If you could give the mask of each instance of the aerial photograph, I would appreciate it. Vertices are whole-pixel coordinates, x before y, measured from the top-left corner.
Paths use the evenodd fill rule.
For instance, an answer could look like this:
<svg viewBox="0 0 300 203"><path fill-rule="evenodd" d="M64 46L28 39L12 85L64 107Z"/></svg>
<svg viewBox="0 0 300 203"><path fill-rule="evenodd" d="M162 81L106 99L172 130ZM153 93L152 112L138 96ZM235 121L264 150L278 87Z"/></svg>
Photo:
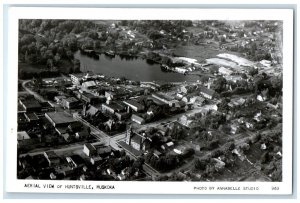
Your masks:
<svg viewBox="0 0 300 203"><path fill-rule="evenodd" d="M210 182L282 182L282 136L283 54L283 22L270 20L95 20L43 19L20 19L18 33L18 70L17 137L17 178L29 180L124 181L187 181Z"/></svg>

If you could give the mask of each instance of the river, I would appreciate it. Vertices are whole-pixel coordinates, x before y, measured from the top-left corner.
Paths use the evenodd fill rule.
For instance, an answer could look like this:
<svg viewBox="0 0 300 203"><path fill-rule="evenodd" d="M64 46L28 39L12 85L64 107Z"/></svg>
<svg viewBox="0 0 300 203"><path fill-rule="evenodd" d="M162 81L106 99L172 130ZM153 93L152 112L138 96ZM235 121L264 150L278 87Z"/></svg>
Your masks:
<svg viewBox="0 0 300 203"><path fill-rule="evenodd" d="M86 55L81 54L80 51L77 51L74 56L75 58L80 60L81 67L81 71L91 71L96 74L103 74L107 76L114 77L124 77L131 80L144 81L181 82L187 81L188 82L197 81L200 77L193 75L185 75L177 73L169 72L163 72L161 69L159 64L153 64L147 63L147 61L143 59L139 58L129 59L122 58L116 55L115 58L111 58L103 54L99 55L99 60L93 58Z"/></svg>

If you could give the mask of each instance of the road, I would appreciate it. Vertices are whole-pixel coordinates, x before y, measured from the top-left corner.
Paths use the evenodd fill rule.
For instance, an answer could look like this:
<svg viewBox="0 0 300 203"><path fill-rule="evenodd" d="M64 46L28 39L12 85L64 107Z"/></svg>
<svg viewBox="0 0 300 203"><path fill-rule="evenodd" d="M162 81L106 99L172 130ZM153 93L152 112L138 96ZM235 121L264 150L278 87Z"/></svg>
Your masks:
<svg viewBox="0 0 300 203"><path fill-rule="evenodd" d="M34 96L35 98L41 102L47 102L47 100L46 100L41 96L27 87L26 88L26 84L30 82L32 80L26 80L22 82L22 86L24 89L25 90L30 94Z"/></svg>
<svg viewBox="0 0 300 203"><path fill-rule="evenodd" d="M81 122L85 125L91 129L91 135L98 139L107 145L108 145L117 150L121 150L123 148L120 148L117 144L117 142L121 139L125 138L125 132L123 133L118 134L112 137L111 137L104 132L100 130L83 119L77 114L79 113L73 113L73 118Z"/></svg>
<svg viewBox="0 0 300 203"><path fill-rule="evenodd" d="M67 147L63 146L61 146L65 148L54 149L53 151L58 154L62 154L63 152L72 151L80 149L83 149L83 144L77 144L79 143L75 144L74 144ZM40 151L28 153L21 154L20 157L26 156L27 155L34 156L39 154L43 154L44 153L44 149L43 151ZM99 141L97 142L91 143L97 145L101 144L105 144L103 142ZM48 150L47 150L45 151L50 151Z"/></svg>

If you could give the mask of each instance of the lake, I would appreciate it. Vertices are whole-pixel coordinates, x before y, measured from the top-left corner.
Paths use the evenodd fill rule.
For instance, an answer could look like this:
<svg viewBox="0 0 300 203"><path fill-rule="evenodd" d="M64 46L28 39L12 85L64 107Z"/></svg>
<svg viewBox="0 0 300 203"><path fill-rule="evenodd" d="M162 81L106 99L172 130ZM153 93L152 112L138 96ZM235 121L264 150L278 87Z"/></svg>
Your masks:
<svg viewBox="0 0 300 203"><path fill-rule="evenodd" d="M117 55L113 58L107 56L103 54L99 55L99 60L93 58L86 55L81 54L80 51L77 51L74 56L75 58L80 60L81 66L81 71L85 72L86 71L91 71L96 74L103 74L107 76L114 77L124 77L131 80L144 81L154 81L177 82L181 82L188 81L186 82L197 81L200 77L193 75L185 75L177 73L169 72L163 72L159 64L149 64L146 60L139 58L134 58L128 59L122 58Z"/></svg>

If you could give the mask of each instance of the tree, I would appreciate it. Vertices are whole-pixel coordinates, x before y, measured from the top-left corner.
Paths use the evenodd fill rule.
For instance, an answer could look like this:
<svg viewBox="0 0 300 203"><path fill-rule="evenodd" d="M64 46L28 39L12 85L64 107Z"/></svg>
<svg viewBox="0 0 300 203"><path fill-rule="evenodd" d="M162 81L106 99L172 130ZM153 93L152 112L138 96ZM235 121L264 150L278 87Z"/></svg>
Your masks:
<svg viewBox="0 0 300 203"><path fill-rule="evenodd" d="M227 81L226 80L226 79L221 76L219 78L218 76L214 82L213 81L212 87L216 92L220 93L225 90Z"/></svg>

